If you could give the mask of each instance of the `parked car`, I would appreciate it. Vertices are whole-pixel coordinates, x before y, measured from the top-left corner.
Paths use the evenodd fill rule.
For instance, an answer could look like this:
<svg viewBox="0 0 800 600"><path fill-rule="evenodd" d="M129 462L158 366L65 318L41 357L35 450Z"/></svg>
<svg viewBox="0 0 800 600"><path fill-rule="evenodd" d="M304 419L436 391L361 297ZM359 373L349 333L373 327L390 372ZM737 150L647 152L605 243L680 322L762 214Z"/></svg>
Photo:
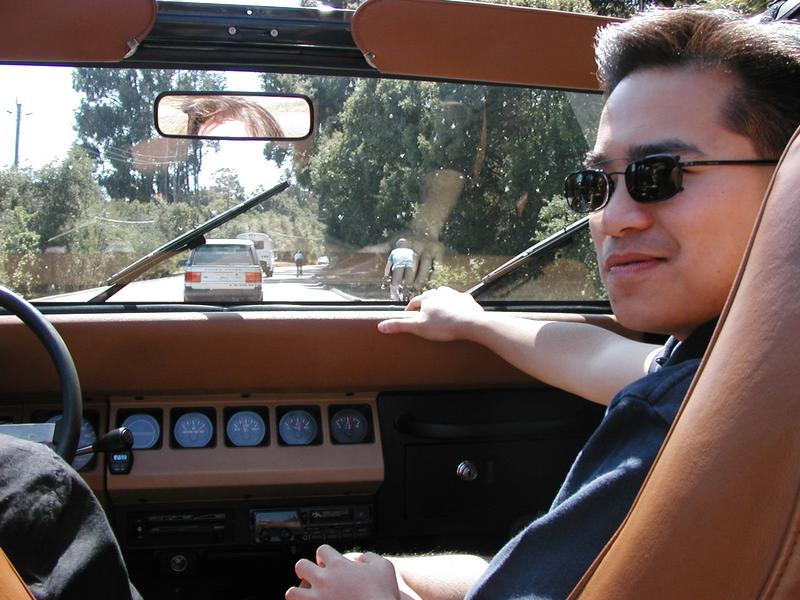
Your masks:
<svg viewBox="0 0 800 600"><path fill-rule="evenodd" d="M262 280L263 274L253 241L238 239L212 239L191 251L184 274L184 301L192 302L260 302L262 298Z"/></svg>

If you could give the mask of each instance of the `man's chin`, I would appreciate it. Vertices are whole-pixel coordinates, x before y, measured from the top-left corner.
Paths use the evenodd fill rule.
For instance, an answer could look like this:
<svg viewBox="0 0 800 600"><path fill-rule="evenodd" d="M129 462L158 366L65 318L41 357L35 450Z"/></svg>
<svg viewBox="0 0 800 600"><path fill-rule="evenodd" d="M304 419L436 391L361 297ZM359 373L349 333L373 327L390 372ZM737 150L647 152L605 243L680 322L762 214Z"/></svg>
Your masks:
<svg viewBox="0 0 800 600"><path fill-rule="evenodd" d="M611 300L612 311L618 322L624 327L633 331L664 334L672 334L672 328L661 312L651 305L646 305L640 300L627 299L623 301L615 301Z"/></svg>

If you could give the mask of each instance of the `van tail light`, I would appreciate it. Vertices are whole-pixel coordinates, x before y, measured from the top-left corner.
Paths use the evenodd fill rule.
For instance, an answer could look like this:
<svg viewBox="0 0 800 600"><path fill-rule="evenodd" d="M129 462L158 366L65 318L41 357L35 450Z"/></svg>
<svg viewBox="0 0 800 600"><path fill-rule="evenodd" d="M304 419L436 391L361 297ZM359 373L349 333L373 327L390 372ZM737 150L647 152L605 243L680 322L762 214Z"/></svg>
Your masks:
<svg viewBox="0 0 800 600"><path fill-rule="evenodd" d="M245 283L262 283L262 274L259 270L259 272L247 272L245 275Z"/></svg>
<svg viewBox="0 0 800 600"><path fill-rule="evenodd" d="M200 272L192 272L186 271L184 277L185 283L201 283L202 278Z"/></svg>

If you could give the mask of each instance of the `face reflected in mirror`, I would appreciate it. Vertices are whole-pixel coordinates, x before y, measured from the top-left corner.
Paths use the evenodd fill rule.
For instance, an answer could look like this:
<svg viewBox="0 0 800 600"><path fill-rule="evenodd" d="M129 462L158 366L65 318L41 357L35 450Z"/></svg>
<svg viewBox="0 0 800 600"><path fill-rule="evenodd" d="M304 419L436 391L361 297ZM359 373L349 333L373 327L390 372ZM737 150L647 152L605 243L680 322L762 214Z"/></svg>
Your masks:
<svg viewBox="0 0 800 600"><path fill-rule="evenodd" d="M307 97L266 94L180 93L164 93L156 99L156 123L159 133L166 137L181 137L214 139L297 140L307 138L312 132L312 111L310 102Z"/></svg>

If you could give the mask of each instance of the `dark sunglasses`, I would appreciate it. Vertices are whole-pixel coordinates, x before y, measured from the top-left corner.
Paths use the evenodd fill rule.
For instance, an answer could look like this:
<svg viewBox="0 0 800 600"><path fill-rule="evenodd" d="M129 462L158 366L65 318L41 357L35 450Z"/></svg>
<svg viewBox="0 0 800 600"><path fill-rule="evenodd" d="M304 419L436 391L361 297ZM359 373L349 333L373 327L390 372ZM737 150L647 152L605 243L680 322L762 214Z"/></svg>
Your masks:
<svg viewBox="0 0 800 600"><path fill-rule="evenodd" d="M616 188L611 176L624 174L627 191L634 200L641 203L654 203L669 199L682 191L683 167L729 165L777 165L777 160L702 160L681 162L678 155L657 154L648 156L630 163L623 172L609 172L599 169L586 169L572 173L566 177L564 187L565 196L568 204L574 211L584 214L599 210L605 206Z"/></svg>

